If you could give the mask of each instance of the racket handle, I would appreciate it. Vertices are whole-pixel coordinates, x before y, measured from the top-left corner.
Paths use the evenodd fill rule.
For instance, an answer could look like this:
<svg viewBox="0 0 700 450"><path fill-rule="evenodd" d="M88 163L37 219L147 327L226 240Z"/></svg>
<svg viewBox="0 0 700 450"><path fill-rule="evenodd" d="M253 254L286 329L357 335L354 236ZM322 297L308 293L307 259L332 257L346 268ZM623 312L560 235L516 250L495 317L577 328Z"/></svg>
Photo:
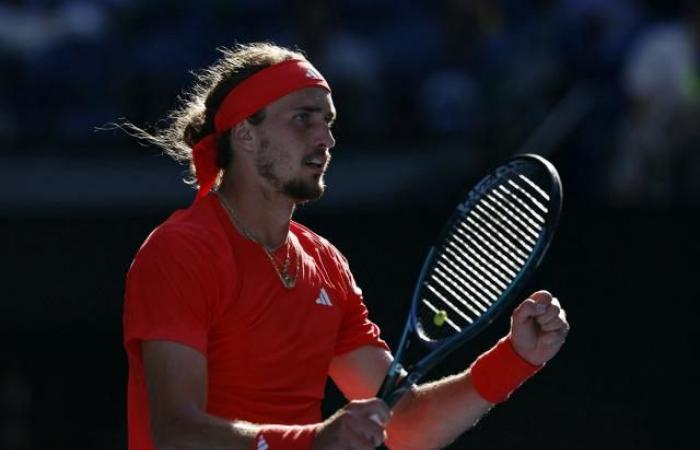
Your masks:
<svg viewBox="0 0 700 450"><path fill-rule="evenodd" d="M397 375L387 374L384 379L376 396L376 397L385 401L394 386L396 381Z"/></svg>
<svg viewBox="0 0 700 450"><path fill-rule="evenodd" d="M388 394L386 398L383 399L389 408L392 409L409 389L408 387L399 388L394 390Z"/></svg>

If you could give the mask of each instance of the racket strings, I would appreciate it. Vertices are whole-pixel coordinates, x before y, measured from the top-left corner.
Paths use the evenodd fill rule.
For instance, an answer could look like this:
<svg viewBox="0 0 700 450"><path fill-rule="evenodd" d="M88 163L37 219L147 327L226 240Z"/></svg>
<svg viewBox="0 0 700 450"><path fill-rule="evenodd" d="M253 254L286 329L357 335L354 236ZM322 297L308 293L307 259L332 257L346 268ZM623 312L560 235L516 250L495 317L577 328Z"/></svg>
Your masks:
<svg viewBox="0 0 700 450"><path fill-rule="evenodd" d="M488 272L481 270L470 270L470 261L465 260L455 252L448 248L446 253L439 255L438 266L445 263L442 261L449 261L449 265L455 270L448 270L455 281L463 285L478 298L490 298L493 302L502 290L507 286L503 284L495 285L500 281L495 279L484 278L482 274L489 276ZM480 303L487 309L491 302L481 300ZM475 279L474 273L477 273L476 277L482 275L481 279ZM478 269L478 265L474 262L474 266ZM453 256L448 260L447 255ZM480 301L476 299L472 301Z"/></svg>
<svg viewBox="0 0 700 450"><path fill-rule="evenodd" d="M545 187L538 186L536 175L516 172L511 170L487 190L470 208L466 208L454 222L435 258L433 265L424 280L419 317L425 333L433 339L442 339L460 331L472 324L489 310L515 281L527 262L545 229L550 199Z"/></svg>
<svg viewBox="0 0 700 450"><path fill-rule="evenodd" d="M435 280L440 286L451 294L460 299L460 303L464 305L469 311L478 316L484 312L489 306L484 307L484 304L474 297L462 287L461 283L458 283L455 278L450 276L444 272L437 266L434 273L435 275ZM464 300L466 299L471 300L471 302Z"/></svg>
<svg viewBox="0 0 700 450"><path fill-rule="evenodd" d="M532 216L523 212L520 205L516 206L496 188L492 193L499 202L507 207L508 214L521 226L523 231L526 231L528 235L536 241L539 236L538 229L541 226L533 220Z"/></svg>
<svg viewBox="0 0 700 450"><path fill-rule="evenodd" d="M510 238L515 236L507 236L502 233L492 225L488 215L484 215L477 209L466 219L467 223L477 228L481 233L476 236L483 242L493 244L497 250L495 251L500 254L502 252L508 254L510 258L504 258L507 262L511 258L519 260L523 260L527 258L527 253L523 252L520 247L512 244ZM471 229L465 225L466 230Z"/></svg>
<svg viewBox="0 0 700 450"><path fill-rule="evenodd" d="M480 266L476 261L486 266L493 274L498 275L506 283L514 276L519 266L513 263L511 259L506 257L498 248L494 247L494 243L498 246L499 242L485 240L482 235L474 236L469 234L469 230L467 227L466 230L462 229L455 230L454 240L462 245L461 248L454 244L451 244L462 254L467 256L467 261L475 265ZM492 252L500 257L498 260L488 260L481 255ZM517 262L523 263L525 260L510 252L509 256ZM463 252L466 248L466 253ZM463 260L459 259L460 263Z"/></svg>
<svg viewBox="0 0 700 450"><path fill-rule="evenodd" d="M444 266L448 273L474 295L480 296L485 294L488 296L497 296L500 287L501 290L506 288L506 284L493 285L490 280L485 280L486 286L479 283L470 275L468 268L468 264L452 251L448 248L446 253L451 255L453 259L448 259L445 254L441 254L438 263L439 266ZM460 262L459 267L454 261ZM498 283L501 280L493 280ZM484 308L488 308L487 304Z"/></svg>

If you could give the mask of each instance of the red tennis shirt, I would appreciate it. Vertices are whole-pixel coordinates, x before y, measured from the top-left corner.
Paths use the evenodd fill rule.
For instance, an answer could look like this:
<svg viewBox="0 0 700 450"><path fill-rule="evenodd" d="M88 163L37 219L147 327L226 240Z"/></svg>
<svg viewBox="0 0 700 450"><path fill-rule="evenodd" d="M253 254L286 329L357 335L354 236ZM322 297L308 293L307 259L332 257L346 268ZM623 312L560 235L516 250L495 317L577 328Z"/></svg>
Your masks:
<svg viewBox="0 0 700 450"><path fill-rule="evenodd" d="M175 213L151 233L137 253L127 275L124 311L124 339L129 365L128 400L129 450L152 449L148 403L140 343L144 340L168 340L188 346L202 353L207 358L208 380L207 412L222 418L260 423L307 424L321 421L321 406L330 362L333 357L367 345L388 349L376 325L369 320L367 311L344 256L325 239L293 221L290 230L292 270L300 263L296 286L291 290L284 287L263 249L257 244L245 238L236 230L216 196L210 195L188 208ZM285 259L281 249L277 259Z"/></svg>

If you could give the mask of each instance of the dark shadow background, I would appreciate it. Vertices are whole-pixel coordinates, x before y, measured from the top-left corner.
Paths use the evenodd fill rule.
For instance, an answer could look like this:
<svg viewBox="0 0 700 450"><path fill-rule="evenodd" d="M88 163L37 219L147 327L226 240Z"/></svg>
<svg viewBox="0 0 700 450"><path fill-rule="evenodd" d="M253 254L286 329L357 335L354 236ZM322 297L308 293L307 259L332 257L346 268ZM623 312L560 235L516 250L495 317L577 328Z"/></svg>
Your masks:
<svg viewBox="0 0 700 450"><path fill-rule="evenodd" d="M693 2L548 0L453 1L228 1L183 2L111 0L103 1L4 1L0 6L0 231L2 238L0 328L5 346L0 362L0 449L124 449L126 360L121 344L121 313L124 277L134 254L148 233L175 209L189 205L194 192L179 182L184 169L119 133L93 130L121 116L148 126L166 116L178 93L192 82L191 72L215 60L215 47L262 38L303 49L330 80L339 114L336 149L326 199L300 209L296 218L335 243L347 255L375 321L392 347L397 345L404 314L424 253L459 197L493 164L522 149L547 155L560 170L566 192L562 222L547 257L528 290L547 288L561 298L573 327L564 350L507 402L495 409L450 448L509 449L650 449L687 447L695 439L691 419L697 400L698 286L698 208L700 71L697 5ZM431 375L431 379L462 369L507 331L506 315ZM329 385L326 414L343 404L341 396Z"/></svg>

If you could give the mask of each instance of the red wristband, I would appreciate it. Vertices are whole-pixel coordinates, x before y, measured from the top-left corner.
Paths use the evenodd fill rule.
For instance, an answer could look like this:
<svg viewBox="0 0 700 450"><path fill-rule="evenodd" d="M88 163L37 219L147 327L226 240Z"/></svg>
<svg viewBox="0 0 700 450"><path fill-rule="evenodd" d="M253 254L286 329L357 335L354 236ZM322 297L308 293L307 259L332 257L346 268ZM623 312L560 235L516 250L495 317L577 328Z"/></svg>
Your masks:
<svg viewBox="0 0 700 450"><path fill-rule="evenodd" d="M315 434L317 426L309 425L307 426L268 426L262 427L256 436L253 442L252 450L310 450Z"/></svg>
<svg viewBox="0 0 700 450"><path fill-rule="evenodd" d="M481 397L494 404L505 401L515 390L542 367L530 363L517 354L514 350L509 335L499 341L494 347L480 356L472 365L470 371L470 377L472 384Z"/></svg>

